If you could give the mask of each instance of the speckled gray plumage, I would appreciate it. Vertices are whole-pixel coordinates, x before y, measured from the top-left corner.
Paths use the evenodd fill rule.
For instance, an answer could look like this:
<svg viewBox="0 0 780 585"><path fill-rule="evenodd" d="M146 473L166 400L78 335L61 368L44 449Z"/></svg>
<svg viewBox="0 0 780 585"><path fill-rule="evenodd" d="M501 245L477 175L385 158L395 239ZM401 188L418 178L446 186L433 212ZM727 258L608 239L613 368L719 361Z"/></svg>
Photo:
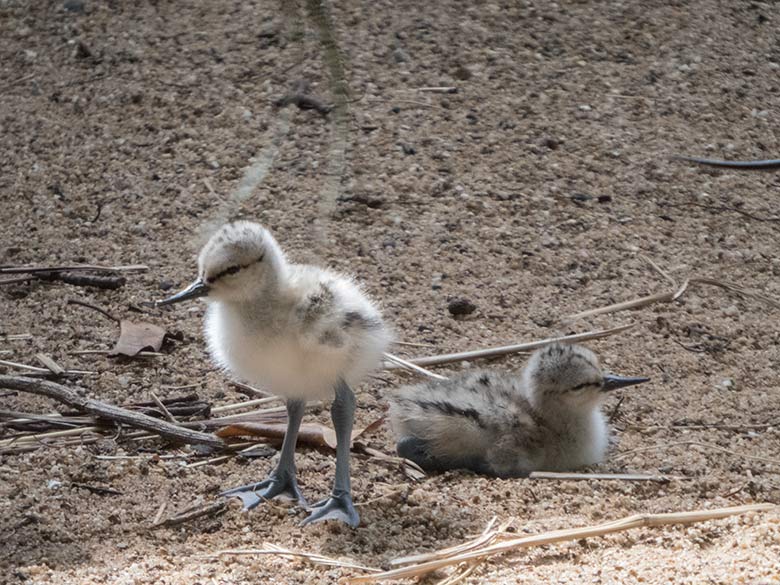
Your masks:
<svg viewBox="0 0 780 585"><path fill-rule="evenodd" d="M399 453L416 461L425 468L432 470L465 468L500 477L523 476L535 470L567 470L599 462L604 456L608 445L609 429L600 408L605 395L602 390L604 378L595 355L583 346L554 344L534 353L520 376L491 370L470 371L444 381L428 381L401 389L391 397L390 417L393 428L399 439Z"/></svg>

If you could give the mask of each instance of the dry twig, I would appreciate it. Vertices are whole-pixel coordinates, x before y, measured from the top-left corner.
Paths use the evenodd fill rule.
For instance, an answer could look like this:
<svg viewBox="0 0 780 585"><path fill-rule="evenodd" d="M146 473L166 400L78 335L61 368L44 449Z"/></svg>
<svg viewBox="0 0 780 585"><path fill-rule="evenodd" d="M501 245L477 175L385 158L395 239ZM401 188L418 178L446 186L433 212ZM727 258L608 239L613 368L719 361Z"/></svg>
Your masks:
<svg viewBox="0 0 780 585"><path fill-rule="evenodd" d="M62 265L60 266L6 266L0 268L0 274L30 274L52 272L77 272L82 271L105 272L142 272L148 270L148 266L144 265L109 266L87 265Z"/></svg>
<svg viewBox="0 0 780 585"><path fill-rule="evenodd" d="M216 516L226 511L227 507L227 501L221 500L208 504L194 506L183 511L170 518L152 525L153 528L175 526L181 524L206 516Z"/></svg>
<svg viewBox="0 0 780 585"><path fill-rule="evenodd" d="M214 435L191 430L182 426L172 424L141 413L130 411L120 407L81 396L69 388L49 381L32 379L28 377L2 376L0 378L0 387L46 396L57 400L75 409L93 414L102 418L145 430L169 439L191 444L202 444L221 449L225 446L223 441Z"/></svg>
<svg viewBox="0 0 780 585"><path fill-rule="evenodd" d="M576 342L601 338L623 332L633 327L633 323L614 328L546 339L532 342L486 349L412 359L406 361L416 366L427 366L445 364L460 361L470 361L478 359L502 356L515 353L534 350L556 342ZM383 366L389 370L401 368L402 366L391 363Z"/></svg>
<svg viewBox="0 0 780 585"><path fill-rule="evenodd" d="M616 474L602 473L584 473L554 472L536 471L529 474L529 479L536 480L584 480L588 481L595 480L643 481L649 481L663 483L667 483L673 479L688 479L664 475L620 473Z"/></svg>

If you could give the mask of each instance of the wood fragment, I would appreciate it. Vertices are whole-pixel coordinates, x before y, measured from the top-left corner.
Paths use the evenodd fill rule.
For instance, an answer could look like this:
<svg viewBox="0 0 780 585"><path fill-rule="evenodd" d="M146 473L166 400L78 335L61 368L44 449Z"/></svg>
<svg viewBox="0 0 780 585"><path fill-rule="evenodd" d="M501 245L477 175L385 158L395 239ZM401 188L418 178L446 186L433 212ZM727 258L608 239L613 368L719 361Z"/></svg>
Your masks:
<svg viewBox="0 0 780 585"><path fill-rule="evenodd" d="M113 405L105 403L89 398L85 398L68 388L50 381L32 379L28 377L20 377L0 375L0 387L45 396L59 401L78 410L88 412L97 416L151 432L165 438L190 444L202 444L220 449L225 446L224 442L214 435L196 431Z"/></svg>
<svg viewBox="0 0 780 585"><path fill-rule="evenodd" d="M67 371L58 364L50 357L42 353L37 353L35 356L51 373L57 376L64 374Z"/></svg>
<svg viewBox="0 0 780 585"><path fill-rule="evenodd" d="M33 339L33 335L29 333L17 334L4 334L0 333L0 340L7 341L18 341L29 340Z"/></svg>
<svg viewBox="0 0 780 585"><path fill-rule="evenodd" d="M152 526L158 525L168 504L168 500L164 500L159 507L157 512L152 522Z"/></svg>
<svg viewBox="0 0 780 585"><path fill-rule="evenodd" d="M417 89L417 91L430 93L453 94L458 93L458 88L453 86L444 86L442 87L422 87Z"/></svg>
<svg viewBox="0 0 780 585"><path fill-rule="evenodd" d="M97 486L81 483L74 482L70 482L70 486L73 487L87 490L93 493L100 495L123 495L123 492L109 487Z"/></svg>
<svg viewBox="0 0 780 585"><path fill-rule="evenodd" d="M153 525L152 528L165 527L169 527L179 525L206 516L216 516L226 511L227 507L227 502L222 500L211 503L192 507L185 510L172 517Z"/></svg>

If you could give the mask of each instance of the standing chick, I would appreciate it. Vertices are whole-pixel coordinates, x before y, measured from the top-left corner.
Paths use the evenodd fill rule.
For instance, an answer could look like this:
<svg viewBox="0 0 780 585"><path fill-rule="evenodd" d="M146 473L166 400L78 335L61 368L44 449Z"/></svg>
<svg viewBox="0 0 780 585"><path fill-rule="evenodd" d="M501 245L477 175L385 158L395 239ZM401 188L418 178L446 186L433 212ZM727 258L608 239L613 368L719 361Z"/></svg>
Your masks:
<svg viewBox="0 0 780 585"><path fill-rule="evenodd" d="M609 428L600 408L609 391L647 381L649 378L627 378L602 373L596 355L582 346L554 343L534 352L519 378L506 374L483 370L466 373L450 380L429 382L404 388L391 398L390 417L394 431L399 438L397 453L430 471L464 468L483 474L501 477L525 476L534 470L563 471L597 463L603 460L609 441Z"/></svg>
<svg viewBox="0 0 780 585"><path fill-rule="evenodd" d="M212 236L200 253L198 261L198 279L186 289L157 304L169 304L204 296L209 305L204 326L210 352L217 363L232 374L286 398L288 424L278 465L267 479L227 491L221 495L239 497L247 510L253 508L263 501L281 495L296 499L311 512L302 524L333 519L357 526L359 518L351 499L349 464L355 397L351 389L378 364L392 337L377 308L350 279L318 267L289 263L276 241L266 229L255 223L240 221L224 226ZM336 472L333 491L328 499L309 507L297 486L294 453L297 436L307 400L334 397L331 414L337 438Z"/></svg>

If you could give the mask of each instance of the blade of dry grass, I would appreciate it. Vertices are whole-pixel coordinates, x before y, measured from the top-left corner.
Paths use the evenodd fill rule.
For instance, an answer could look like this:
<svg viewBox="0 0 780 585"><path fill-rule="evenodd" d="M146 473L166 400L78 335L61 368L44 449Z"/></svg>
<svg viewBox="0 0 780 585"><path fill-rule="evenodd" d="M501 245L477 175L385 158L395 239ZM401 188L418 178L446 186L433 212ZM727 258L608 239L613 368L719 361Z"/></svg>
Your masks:
<svg viewBox="0 0 780 585"><path fill-rule="evenodd" d="M480 535L472 540L464 543L433 552L414 555L394 559L390 561L389 565L401 565L424 562L432 560L444 558L479 548L488 544L495 540L496 536L504 532L514 521L514 517L501 524L498 528L494 528L497 518L494 516Z"/></svg>
<svg viewBox="0 0 780 585"><path fill-rule="evenodd" d="M619 473L615 474L605 473L584 473L554 472L536 471L529 474L529 479L536 480L608 480L631 481L650 481L663 483L667 483L673 479L689 479L671 476L652 474L637 474Z"/></svg>
<svg viewBox="0 0 780 585"><path fill-rule="evenodd" d="M300 558L308 561L316 565L349 569L356 569L368 572L378 572L381 570L361 565L351 560L344 561L314 553L295 551L270 543L265 542L261 549L231 549L223 550L206 557L213 558L230 555L274 555L291 558Z"/></svg>
<svg viewBox="0 0 780 585"><path fill-rule="evenodd" d="M766 511L778 507L774 504L763 503L710 510L702 510L689 512L633 515L619 520L598 525L571 529L556 530L530 536L504 538L498 542L470 551L379 573L375 573L346 579L348 584L371 583L384 580L421 577L441 568L456 566L462 563L477 560L484 560L494 556L531 547L606 535L636 528L695 523L723 518L730 516L752 512Z"/></svg>
<svg viewBox="0 0 780 585"><path fill-rule="evenodd" d="M0 360L0 366L3 366L20 369L36 373L36 374L53 375L53 372L48 368L43 368L15 362L3 360ZM64 370L61 374L68 375L87 375L94 374L97 373L93 371L73 370Z"/></svg>
<svg viewBox="0 0 780 585"><path fill-rule="evenodd" d="M561 321L565 323L573 322L577 320L600 315L618 312L626 310L639 308L659 302L669 302L673 300L675 292L666 292L646 296L631 300L617 303L603 307L584 311L573 315L565 316Z"/></svg>
<svg viewBox="0 0 780 585"><path fill-rule="evenodd" d="M235 403L210 409L212 414L217 414L239 409L246 408L278 401L283 399L274 395L269 397Z"/></svg>
<svg viewBox="0 0 780 585"><path fill-rule="evenodd" d="M424 375L437 380L446 380L447 377L436 374L413 363L392 354L386 352L384 356L393 363L401 366L402 368L412 372Z"/></svg>

